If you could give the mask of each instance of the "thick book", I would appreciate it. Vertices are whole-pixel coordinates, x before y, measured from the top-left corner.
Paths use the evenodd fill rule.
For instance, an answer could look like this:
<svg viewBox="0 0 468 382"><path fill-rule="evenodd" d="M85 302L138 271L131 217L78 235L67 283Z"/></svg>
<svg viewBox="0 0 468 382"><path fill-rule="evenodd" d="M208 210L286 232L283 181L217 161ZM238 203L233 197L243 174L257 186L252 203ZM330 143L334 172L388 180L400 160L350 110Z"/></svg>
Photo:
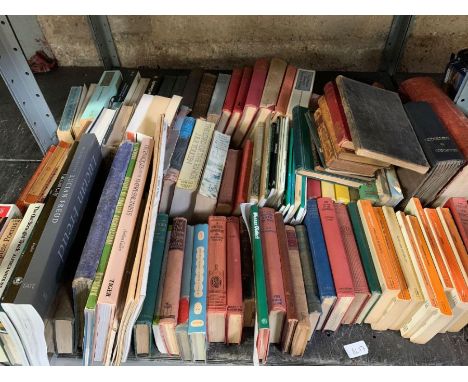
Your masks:
<svg viewBox="0 0 468 382"><path fill-rule="evenodd" d="M101 195L99 203L84 247L80 258L72 285L73 293L73 308L76 313L75 322L75 330L79 333L83 333L84 327L84 310L102 253L111 224L125 177L126 172L132 155L133 144L130 142L124 142L119 149L114 159ZM81 348L81 342L77 345Z"/></svg>
<svg viewBox="0 0 468 382"><path fill-rule="evenodd" d="M209 231L208 246L207 301L207 320L208 342L225 342L226 338L227 293L226 284L227 279L226 256L226 217L218 216L210 216L208 220Z"/></svg>
<svg viewBox="0 0 468 382"><path fill-rule="evenodd" d="M466 198L450 198L444 205L445 208L449 208L453 218L455 222L461 237L464 243L466 248L468 248L468 202Z"/></svg>
<svg viewBox="0 0 468 382"><path fill-rule="evenodd" d="M176 334L180 355L183 360L189 361L193 360L189 336L188 332L189 322L189 310L191 282L192 263L194 236L194 226L188 225L187 224L182 274L181 283L179 304L176 330Z"/></svg>
<svg viewBox="0 0 468 382"><path fill-rule="evenodd" d="M186 83L184 89L182 96L182 104L190 109L193 109L195 101L202 79L203 73L202 69L198 68L191 70Z"/></svg>
<svg viewBox="0 0 468 382"><path fill-rule="evenodd" d="M240 147L259 108L266 79L268 74L269 62L267 59L258 59L254 66L252 76L243 111L240 119L233 135L233 143L234 147Z"/></svg>
<svg viewBox="0 0 468 382"><path fill-rule="evenodd" d="M185 158L177 180L169 215L172 217L178 216L185 217L190 220L192 216L197 192L200 182L203 170L209 150L214 130L214 124L198 119L193 130L192 136L186 152Z"/></svg>
<svg viewBox="0 0 468 382"><path fill-rule="evenodd" d="M255 305L256 301L255 300L254 275L252 253L252 247L248 229L243 219L240 219L240 234L241 256L242 293L243 305L243 313L244 317L243 324L244 327L254 327L256 310Z"/></svg>
<svg viewBox="0 0 468 382"><path fill-rule="evenodd" d="M402 204L406 205L411 197L418 197L424 205L430 204L455 174L464 166L465 162L462 154L444 126L429 104L425 102L410 102L404 105L406 112L431 168L424 176L408 169L398 168L397 172L405 199Z"/></svg>
<svg viewBox="0 0 468 382"><path fill-rule="evenodd" d="M44 203L35 203L30 205L25 213L17 230L10 244L0 265L0 298L2 297L9 284L11 278L17 264L23 252L27 245L29 238L37 223L44 206Z"/></svg>
<svg viewBox="0 0 468 382"><path fill-rule="evenodd" d="M403 106L397 93L359 82L339 75L336 80L349 126L356 154L410 169L422 174L426 173L429 169L429 165L426 159L409 120L404 111Z"/></svg>
<svg viewBox="0 0 468 382"><path fill-rule="evenodd" d="M153 314L155 309L156 299L156 293L159 287L163 259L168 225L168 214L158 214L152 250L150 266L148 275L147 294L141 311L134 327L134 339L135 355L138 357L150 356L153 352L152 327Z"/></svg>
<svg viewBox="0 0 468 382"><path fill-rule="evenodd" d="M159 211L162 213L169 213L174 193L175 188L185 157L195 124L195 119L191 117L185 117L179 132L179 135L171 159L169 168L165 174L163 180L163 187L161 193Z"/></svg>
<svg viewBox="0 0 468 382"><path fill-rule="evenodd" d="M215 123L217 131L224 132L219 130L217 125L222 115L223 107L231 77L231 74L221 73L218 75L216 83L211 99L207 113L207 121Z"/></svg>
<svg viewBox="0 0 468 382"><path fill-rule="evenodd" d="M337 296L324 237L316 198L307 201L307 212L304 222L308 234L310 253L315 271L317 283L318 293L321 303L321 307L322 313L315 330L321 330L327 318L335 303Z"/></svg>
<svg viewBox="0 0 468 382"><path fill-rule="evenodd" d="M193 219L194 219L200 222L205 221L209 216L214 214L220 188L231 137L218 131L214 131L213 138L211 144L210 150L207 157L203 172L199 189L196 196L193 214Z"/></svg>
<svg viewBox="0 0 468 382"><path fill-rule="evenodd" d="M315 79L315 71L299 68L301 69L297 69L292 91L289 100L287 111L287 116L291 118L293 113L293 109L297 106L308 108L312 93L312 91Z"/></svg>
<svg viewBox="0 0 468 382"><path fill-rule="evenodd" d="M100 148L94 135L85 134L81 138L61 189L37 246L35 253L18 292L14 298L3 302L2 307L10 317L12 313L16 318L12 318L27 351L34 354L32 364L42 365L48 362L43 329L38 331L32 328L43 327L42 319L50 308L58 288L58 277L61 273L68 256L89 197L90 192L102 159ZM26 325L22 320L27 318L36 324L32 327ZM22 312L19 316L14 314L19 308Z"/></svg>
<svg viewBox="0 0 468 382"><path fill-rule="evenodd" d="M288 65L286 69L281 87L276 104L275 109L275 113L281 115L285 116L287 114L287 110L290 97L292 92L296 74L297 68L292 65Z"/></svg>
<svg viewBox="0 0 468 382"><path fill-rule="evenodd" d="M216 125L216 130L225 133L230 118L233 112L234 106L239 89L242 77L243 70L240 68L234 68L232 72L226 94L225 95L224 103L222 106L221 115Z"/></svg>
<svg viewBox="0 0 468 382"><path fill-rule="evenodd" d="M307 342L311 340L312 335L316 328L318 322L322 313L321 304L318 293L318 289L316 277L316 271L315 271L310 253L311 251L307 232L307 228L303 225L296 225L295 229L300 258L301 262L301 266L304 283L307 307L309 325L302 329L304 335L307 329L308 331ZM300 347L302 355L305 348L305 344L303 344L304 348ZM298 337L298 341L304 339Z"/></svg>
<svg viewBox="0 0 468 382"><path fill-rule="evenodd" d="M260 229L259 209L257 205L253 205L250 209L249 214L250 236L251 236L254 277L256 308L256 314L254 338L254 361L266 363L269 350L270 339L269 310L267 299L267 295L266 272L264 262L264 255L262 247L262 241Z"/></svg>
<svg viewBox="0 0 468 382"><path fill-rule="evenodd" d="M242 278L241 269L241 253L240 236L239 217L227 217L226 222L226 269L227 279L226 283L227 305L226 330L226 344L240 344L242 336L243 322Z"/></svg>
<svg viewBox="0 0 468 382"><path fill-rule="evenodd" d="M271 208L265 207L259 209L259 214L260 230L264 260L267 289L267 297L269 312L270 336L270 343L280 343L283 325L286 315L286 303L284 293L284 286L281 271L281 264L275 220L274 216L275 210Z"/></svg>
<svg viewBox="0 0 468 382"><path fill-rule="evenodd" d="M253 150L253 144L251 140L247 140L242 150L242 156L241 160L238 180L237 185L236 195L234 200L234 204L233 215L240 215L240 204L248 201L249 176L251 171L252 164Z"/></svg>
<svg viewBox="0 0 468 382"><path fill-rule="evenodd" d="M290 233L287 229L294 231L294 227L286 226L284 224L282 213L276 212L274 216L276 225L281 265L281 269L283 282L286 308L286 316L281 338L281 350L289 353L298 321L300 319L298 311L296 308L296 300L293 277L297 275L297 269L295 269L296 273L294 276L292 272L292 266L290 256L294 256L290 252L298 250L297 243L295 243L290 238ZM294 244L296 245L294 249Z"/></svg>
<svg viewBox="0 0 468 382"><path fill-rule="evenodd" d="M218 197L215 212L216 215L223 215L228 216L232 213L234 205L234 200L236 192L236 186L239 170L241 156L242 152L241 150L229 149L227 155Z"/></svg>
<svg viewBox="0 0 468 382"><path fill-rule="evenodd" d="M191 349L193 361L206 361L207 341L207 293L208 265L208 239L209 231L208 224L199 224L194 227L194 237L193 244L192 263L189 301L190 305L189 310L189 319L188 334L190 338Z"/></svg>
<svg viewBox="0 0 468 382"><path fill-rule="evenodd" d="M149 170L153 149L153 140L150 138L143 138L137 159L135 168L129 188L129 192L125 201L122 214L115 236L115 241L119 243L119 246L113 246L110 255L109 260L99 294L96 307L96 323L94 339L94 361L100 362L104 361L104 354L106 343L111 333L120 299L121 287L124 280L124 274L132 240L144 191L144 186Z"/></svg>
<svg viewBox="0 0 468 382"><path fill-rule="evenodd" d="M380 297L382 293L370 250L368 242L366 238L356 202L352 201L347 206L349 215L362 264L365 274L368 287L371 295L366 304L356 318L355 323L362 324L367 315L377 301Z"/></svg>
<svg viewBox="0 0 468 382"><path fill-rule="evenodd" d="M166 274L164 282L161 306L160 329L168 354L174 356L180 354L177 340L175 330L177 322L180 298L180 293L182 278L187 220L178 216L173 222L166 268Z"/></svg>
<svg viewBox="0 0 468 382"><path fill-rule="evenodd" d="M355 298L349 308L342 320L342 324L354 324L358 316L364 307L370 297L370 293L365 276L362 264L359 256L358 249L347 210L345 204L335 203L335 209L337 218L347 257L350 268L354 288Z"/></svg>
<svg viewBox="0 0 468 382"><path fill-rule="evenodd" d="M198 93L193 106L191 116L194 118L206 118L213 92L215 88L217 77L215 74L208 73L204 73L202 77L200 85L198 89Z"/></svg>
<svg viewBox="0 0 468 382"><path fill-rule="evenodd" d="M330 266L335 284L337 300L323 328L325 330L336 331L339 327L346 312L353 302L355 298L355 292L350 268L346 253L344 242L340 232L338 220L333 201L329 198L318 198L317 203L325 241L330 262Z"/></svg>
<svg viewBox="0 0 468 382"><path fill-rule="evenodd" d="M236 95L235 100L229 120L225 130L225 133L232 136L235 132L243 111L252 77L253 67L244 67L242 70L242 74L241 79L238 90Z"/></svg>

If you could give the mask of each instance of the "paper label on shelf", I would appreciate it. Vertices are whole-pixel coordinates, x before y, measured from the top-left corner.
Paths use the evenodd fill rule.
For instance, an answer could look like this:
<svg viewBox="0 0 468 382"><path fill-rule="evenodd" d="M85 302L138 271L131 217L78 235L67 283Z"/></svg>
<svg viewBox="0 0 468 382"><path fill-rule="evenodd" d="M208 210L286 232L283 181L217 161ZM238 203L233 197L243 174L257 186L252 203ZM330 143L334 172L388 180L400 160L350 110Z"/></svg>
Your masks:
<svg viewBox="0 0 468 382"><path fill-rule="evenodd" d="M344 344L344 348L349 358L355 358L364 355L368 354L368 348L365 342L362 340L351 344L345 345Z"/></svg>

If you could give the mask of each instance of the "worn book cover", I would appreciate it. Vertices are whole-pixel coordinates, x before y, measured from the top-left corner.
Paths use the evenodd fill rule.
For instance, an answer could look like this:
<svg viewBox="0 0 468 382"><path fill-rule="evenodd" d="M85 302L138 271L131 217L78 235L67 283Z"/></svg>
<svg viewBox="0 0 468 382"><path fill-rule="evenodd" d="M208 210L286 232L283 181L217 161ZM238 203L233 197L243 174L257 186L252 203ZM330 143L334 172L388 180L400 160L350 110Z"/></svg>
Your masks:
<svg viewBox="0 0 468 382"><path fill-rule="evenodd" d="M231 74L221 73L218 76L216 83L209 106L207 113L207 120L216 124L216 126L221 116L222 112L224 103L231 77ZM217 127L215 129L219 131Z"/></svg>
<svg viewBox="0 0 468 382"><path fill-rule="evenodd" d="M251 140L247 140L242 150L242 155L237 186L236 195L234 203L234 208L233 215L240 215L240 204L248 201L248 197L249 177L251 170L252 165L253 149L253 144Z"/></svg>
<svg viewBox="0 0 468 382"><path fill-rule="evenodd" d="M446 202L444 207L449 208L456 225L464 243L466 248L468 248L468 203L467 199L463 198L451 198Z"/></svg>
<svg viewBox="0 0 468 382"><path fill-rule="evenodd" d="M241 82L243 72L242 68L234 68L232 72L226 94L225 95L224 104L222 105L221 116L218 121L216 125L216 130L227 134L227 126L230 118L233 112L234 106L239 89Z"/></svg>
<svg viewBox="0 0 468 382"><path fill-rule="evenodd" d="M212 95L216 85L217 77L215 74L207 73L205 72L202 77L199 89L193 106L191 115L195 118L206 118Z"/></svg>
<svg viewBox="0 0 468 382"><path fill-rule="evenodd" d="M243 111L252 77L253 69L252 67L244 67L242 70L242 75L238 90L236 96L231 115L228 123L225 130L225 133L232 136L235 132Z"/></svg>
<svg viewBox="0 0 468 382"><path fill-rule="evenodd" d="M218 215L223 215L227 216L231 215L233 209L236 190L236 181L238 177L240 162L242 151L233 149L229 149L227 155L219 192L215 213Z"/></svg>

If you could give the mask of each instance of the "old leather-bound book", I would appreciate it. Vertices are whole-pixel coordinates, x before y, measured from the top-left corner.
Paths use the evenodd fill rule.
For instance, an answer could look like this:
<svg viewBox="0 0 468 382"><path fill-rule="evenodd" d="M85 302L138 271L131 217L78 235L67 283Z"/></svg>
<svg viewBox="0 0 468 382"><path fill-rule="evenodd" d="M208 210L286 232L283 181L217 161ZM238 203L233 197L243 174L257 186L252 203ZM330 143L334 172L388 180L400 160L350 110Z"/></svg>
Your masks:
<svg viewBox="0 0 468 382"><path fill-rule="evenodd" d="M197 118L206 118L208 110L213 93L214 89L216 85L217 75L209 73L204 73L202 77L201 83L198 92L192 111L192 117Z"/></svg>

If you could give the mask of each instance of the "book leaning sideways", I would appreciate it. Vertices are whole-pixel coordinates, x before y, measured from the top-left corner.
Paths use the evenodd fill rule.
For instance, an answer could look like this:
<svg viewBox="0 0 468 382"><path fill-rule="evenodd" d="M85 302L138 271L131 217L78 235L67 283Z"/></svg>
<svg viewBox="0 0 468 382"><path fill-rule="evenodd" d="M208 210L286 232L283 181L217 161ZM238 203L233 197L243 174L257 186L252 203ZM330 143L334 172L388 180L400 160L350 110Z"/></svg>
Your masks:
<svg viewBox="0 0 468 382"><path fill-rule="evenodd" d="M47 351L43 319L48 313L58 289L58 281L63 270L72 246L96 176L102 159L101 151L95 136L91 134L84 134L81 138L62 187L47 221L42 235L36 249L35 254L16 294L3 301L1 307L10 322L8 333L11 337L16 339L15 344L19 347L18 352L24 352L28 363L32 365L49 365Z"/></svg>

